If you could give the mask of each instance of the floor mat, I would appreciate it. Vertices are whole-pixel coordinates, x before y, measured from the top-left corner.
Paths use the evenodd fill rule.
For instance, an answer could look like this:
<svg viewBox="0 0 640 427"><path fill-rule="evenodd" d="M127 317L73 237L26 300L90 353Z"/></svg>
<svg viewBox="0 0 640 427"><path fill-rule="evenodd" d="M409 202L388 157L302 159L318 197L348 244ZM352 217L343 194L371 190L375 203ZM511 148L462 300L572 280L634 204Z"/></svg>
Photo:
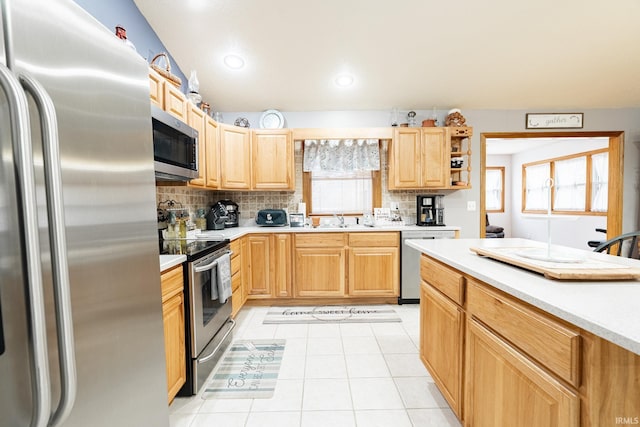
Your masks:
<svg viewBox="0 0 640 427"><path fill-rule="evenodd" d="M203 399L222 398L269 398L273 396L283 355L286 340L280 339L266 340L240 340L232 343L224 357L218 364L215 372L206 386L202 396Z"/></svg>
<svg viewBox="0 0 640 427"><path fill-rule="evenodd" d="M401 322L400 318L393 308L388 305L362 306L325 306L293 307L271 307L265 316L263 324L328 323L365 323L388 322Z"/></svg>

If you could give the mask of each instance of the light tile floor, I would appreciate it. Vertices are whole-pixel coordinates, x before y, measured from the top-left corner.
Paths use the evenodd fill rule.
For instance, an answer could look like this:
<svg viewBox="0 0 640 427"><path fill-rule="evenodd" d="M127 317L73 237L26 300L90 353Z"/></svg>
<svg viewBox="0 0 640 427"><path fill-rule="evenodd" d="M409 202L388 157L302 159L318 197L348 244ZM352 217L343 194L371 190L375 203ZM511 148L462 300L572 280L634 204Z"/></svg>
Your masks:
<svg viewBox="0 0 640 427"><path fill-rule="evenodd" d="M457 420L418 357L419 305L393 306L403 323L372 323L269 325L261 324L269 307L244 307L236 318L237 324L234 339L286 338L285 350L274 397L268 399L227 399L203 400L200 395L189 398L176 398L170 408L171 427L401 427L461 426Z"/></svg>

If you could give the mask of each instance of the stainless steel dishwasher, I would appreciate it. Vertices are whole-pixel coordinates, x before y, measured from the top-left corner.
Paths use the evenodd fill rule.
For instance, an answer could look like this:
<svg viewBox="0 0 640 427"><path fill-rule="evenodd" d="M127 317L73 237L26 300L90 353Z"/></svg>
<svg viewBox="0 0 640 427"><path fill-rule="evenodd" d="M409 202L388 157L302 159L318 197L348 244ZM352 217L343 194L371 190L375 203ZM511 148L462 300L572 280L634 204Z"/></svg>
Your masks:
<svg viewBox="0 0 640 427"><path fill-rule="evenodd" d="M420 293L420 257L421 253L417 250L406 245L405 241L411 239L434 239L455 238L456 231L452 230L444 230L431 228L427 228L423 230L409 230L401 232L401 238L402 242L401 249L401 284L400 295L398 299L398 304L414 304L419 303Z"/></svg>

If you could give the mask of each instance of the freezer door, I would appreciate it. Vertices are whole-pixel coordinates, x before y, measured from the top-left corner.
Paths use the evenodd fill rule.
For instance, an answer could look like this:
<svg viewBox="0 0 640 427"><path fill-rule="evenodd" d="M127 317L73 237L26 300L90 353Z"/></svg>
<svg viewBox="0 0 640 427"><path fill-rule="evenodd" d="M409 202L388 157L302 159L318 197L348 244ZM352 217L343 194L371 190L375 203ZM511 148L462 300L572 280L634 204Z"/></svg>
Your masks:
<svg viewBox="0 0 640 427"><path fill-rule="evenodd" d="M20 227L14 165L12 151L11 136L7 98L4 92L0 90L0 302L1 306L0 321L2 348L0 352L0 415L0 426L28 426L31 418L31 397L30 356L28 344L29 331L27 327L28 321L24 283L22 256L22 245L19 235ZM0 52L4 52L0 44Z"/></svg>
<svg viewBox="0 0 640 427"><path fill-rule="evenodd" d="M66 234L77 369L77 398L64 427L168 426L167 387L161 302L155 202L155 188L147 63L71 0L12 0L16 69L34 77L46 90L54 103L58 120ZM12 291L4 277L11 279L20 289L21 267L0 262L2 272L0 288L6 349L0 357L0 427L27 426L31 410L25 319L23 290ZM44 181L42 140L34 101L29 99L38 202L42 267L46 304L52 392L51 401L54 409L61 397L60 372L58 368L57 329L55 325L51 260ZM1 222L13 217L2 212L0 223L1 242L0 249L3 259L19 260L19 243L14 232L19 226L16 221L5 225ZM16 202L0 194L1 209L11 210ZM11 170L2 170L2 188L10 183ZM2 145L3 163L9 151ZM4 415L13 412L13 421Z"/></svg>

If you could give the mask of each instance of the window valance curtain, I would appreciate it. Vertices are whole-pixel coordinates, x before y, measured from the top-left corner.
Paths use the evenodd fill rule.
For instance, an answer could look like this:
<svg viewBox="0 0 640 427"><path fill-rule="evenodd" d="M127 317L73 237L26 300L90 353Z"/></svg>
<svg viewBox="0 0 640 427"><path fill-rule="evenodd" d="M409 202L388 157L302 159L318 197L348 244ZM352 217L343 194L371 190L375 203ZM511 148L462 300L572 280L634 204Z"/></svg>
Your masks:
<svg viewBox="0 0 640 427"><path fill-rule="evenodd" d="M305 172L316 171L339 171L343 172L358 171L367 171L380 170L380 164L379 141L376 139L342 139L338 140L304 140L304 152L303 169Z"/></svg>

